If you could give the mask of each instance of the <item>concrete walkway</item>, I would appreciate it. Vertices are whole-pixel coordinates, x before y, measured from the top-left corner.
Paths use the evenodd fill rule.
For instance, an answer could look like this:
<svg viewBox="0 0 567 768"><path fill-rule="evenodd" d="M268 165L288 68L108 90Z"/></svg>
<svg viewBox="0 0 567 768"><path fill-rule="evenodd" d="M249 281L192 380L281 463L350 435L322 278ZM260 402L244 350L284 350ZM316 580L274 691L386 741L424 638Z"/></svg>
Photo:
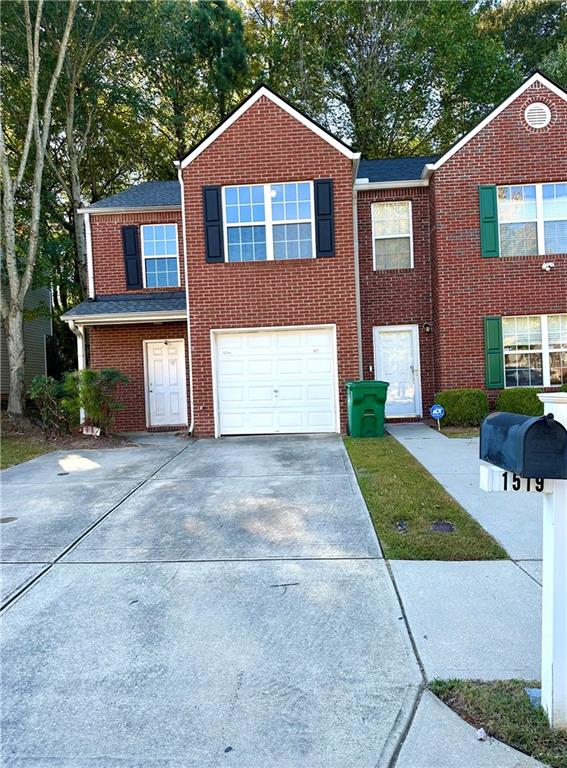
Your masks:
<svg viewBox="0 0 567 768"><path fill-rule="evenodd" d="M2 473L3 491L3 588L8 598L2 615L2 764L14 768L213 768L217 766L288 768L371 768L389 765L411 715L422 681L396 595L341 440L336 436L244 438L179 443L169 438L140 448L50 454Z"/></svg>
<svg viewBox="0 0 567 768"><path fill-rule="evenodd" d="M485 493L479 489L478 439L449 439L423 424L390 425L387 430L411 452L468 512L505 547L513 559L504 561L463 562L391 561L391 568L427 679L456 677L486 680L512 678L535 680L540 678L541 588L541 497L531 494Z"/></svg>

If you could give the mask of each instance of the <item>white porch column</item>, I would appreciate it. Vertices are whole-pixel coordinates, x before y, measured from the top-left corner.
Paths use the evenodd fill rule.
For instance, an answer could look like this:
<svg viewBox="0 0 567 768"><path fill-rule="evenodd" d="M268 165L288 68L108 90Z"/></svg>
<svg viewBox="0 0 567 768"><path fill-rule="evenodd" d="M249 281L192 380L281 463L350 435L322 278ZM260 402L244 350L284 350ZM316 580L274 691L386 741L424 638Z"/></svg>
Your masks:
<svg viewBox="0 0 567 768"><path fill-rule="evenodd" d="M77 341L77 356L78 362L77 369L80 371L86 369L86 347L84 329L81 325L77 325L73 320L69 321L69 326L72 332L76 335ZM80 411L80 423L82 424L85 418L85 413L82 408Z"/></svg>
<svg viewBox="0 0 567 768"><path fill-rule="evenodd" d="M552 728L567 728L567 480L553 480L553 493L543 494L543 585L542 612L542 705L546 711ZM545 414L552 413L557 421L567 428L567 393L552 392L537 395L544 404Z"/></svg>

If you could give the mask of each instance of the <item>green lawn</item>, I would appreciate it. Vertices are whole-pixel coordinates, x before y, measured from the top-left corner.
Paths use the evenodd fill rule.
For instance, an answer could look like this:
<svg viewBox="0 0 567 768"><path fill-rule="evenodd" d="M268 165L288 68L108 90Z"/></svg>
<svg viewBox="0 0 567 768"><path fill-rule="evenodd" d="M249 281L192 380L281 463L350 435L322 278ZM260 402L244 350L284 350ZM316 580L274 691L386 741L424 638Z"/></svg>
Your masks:
<svg viewBox="0 0 567 768"><path fill-rule="evenodd" d="M480 427L443 427L442 425L441 433L449 438L475 438L479 437L480 431Z"/></svg>
<svg viewBox="0 0 567 768"><path fill-rule="evenodd" d="M0 447L0 469L4 469L11 466L24 462L39 455L49 452L52 449L44 443L33 438L21 436L7 436L1 438Z"/></svg>
<svg viewBox="0 0 567 768"><path fill-rule="evenodd" d="M537 683L516 680L487 682L454 680L442 681L436 680L430 686L431 690L462 717L477 728L483 727L488 734L533 757L556 768L567 768L567 731L552 731L542 708L533 708L524 689L528 687L538 687Z"/></svg>
<svg viewBox="0 0 567 768"><path fill-rule="evenodd" d="M507 553L442 487L392 436L380 438L354 439L345 437L345 444L386 558L420 560L481 560L508 559ZM437 521L449 521L456 527L453 533L439 533L431 531L431 524Z"/></svg>

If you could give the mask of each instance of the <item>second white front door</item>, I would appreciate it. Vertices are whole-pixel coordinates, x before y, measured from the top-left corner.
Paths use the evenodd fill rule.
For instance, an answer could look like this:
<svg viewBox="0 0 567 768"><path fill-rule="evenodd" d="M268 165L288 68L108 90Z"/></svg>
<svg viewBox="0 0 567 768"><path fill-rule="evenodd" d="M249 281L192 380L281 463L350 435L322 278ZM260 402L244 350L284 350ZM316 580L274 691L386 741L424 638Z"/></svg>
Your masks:
<svg viewBox="0 0 567 768"><path fill-rule="evenodd" d="M385 411L386 417L395 418L422 416L419 356L418 325L408 325L406 326L390 326L374 327L375 379L389 382L388 394Z"/></svg>
<svg viewBox="0 0 567 768"><path fill-rule="evenodd" d="M183 340L146 341L147 405L148 426L182 426L187 424L186 371L184 345Z"/></svg>

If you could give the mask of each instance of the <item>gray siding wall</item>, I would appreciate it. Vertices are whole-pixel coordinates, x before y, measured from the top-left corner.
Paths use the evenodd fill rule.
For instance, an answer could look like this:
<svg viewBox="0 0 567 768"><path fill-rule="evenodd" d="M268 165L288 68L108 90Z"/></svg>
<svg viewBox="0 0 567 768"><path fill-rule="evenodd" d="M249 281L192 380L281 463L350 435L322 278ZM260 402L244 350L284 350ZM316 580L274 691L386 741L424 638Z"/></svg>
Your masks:
<svg viewBox="0 0 567 768"><path fill-rule="evenodd" d="M26 386L28 386L35 375L46 373L45 347L45 335L52 335L52 323L50 317L41 316L31 320L24 321L24 343L26 352L25 377ZM3 324L0 323L0 396L7 397L9 390L9 366L5 336ZM49 288L43 287L28 292L25 301L25 309L32 309L42 304L51 307L51 293Z"/></svg>

